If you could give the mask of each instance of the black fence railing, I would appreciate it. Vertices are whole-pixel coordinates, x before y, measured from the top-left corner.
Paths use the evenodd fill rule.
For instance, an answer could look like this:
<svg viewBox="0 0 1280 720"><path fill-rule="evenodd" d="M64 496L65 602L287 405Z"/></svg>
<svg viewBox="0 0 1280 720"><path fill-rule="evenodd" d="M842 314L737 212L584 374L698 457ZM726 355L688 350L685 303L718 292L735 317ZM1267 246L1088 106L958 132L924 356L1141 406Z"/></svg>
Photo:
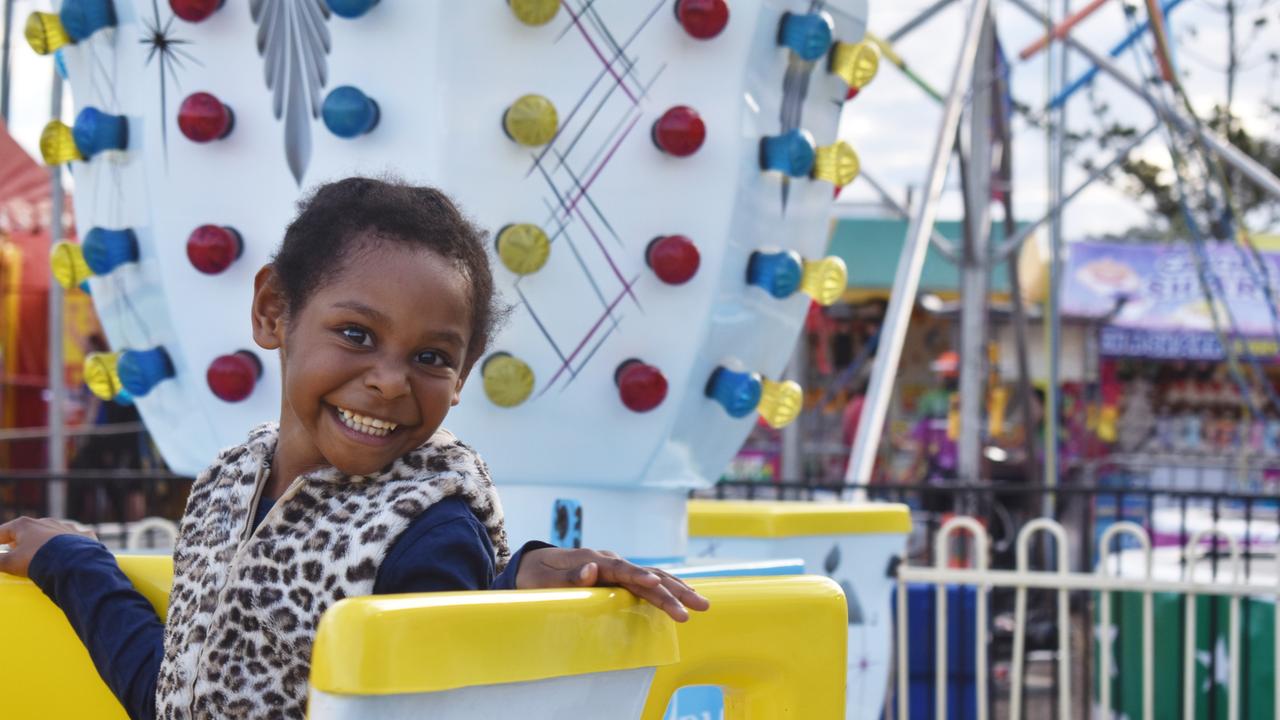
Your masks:
<svg viewBox="0 0 1280 720"><path fill-rule="evenodd" d="M183 512L193 479L159 470L74 470L56 474L45 471L0 471L0 523L23 515L39 517L49 515L51 497L55 492L65 497L64 516L90 526L133 522L146 517L160 517L176 522Z"/></svg>

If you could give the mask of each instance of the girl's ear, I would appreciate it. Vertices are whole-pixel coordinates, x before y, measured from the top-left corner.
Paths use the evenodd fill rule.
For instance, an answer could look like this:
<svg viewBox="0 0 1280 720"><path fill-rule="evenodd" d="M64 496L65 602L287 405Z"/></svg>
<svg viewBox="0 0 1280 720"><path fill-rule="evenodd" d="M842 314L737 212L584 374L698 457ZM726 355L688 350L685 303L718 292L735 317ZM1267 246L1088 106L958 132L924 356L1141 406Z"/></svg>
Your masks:
<svg viewBox="0 0 1280 720"><path fill-rule="evenodd" d="M278 277L272 264L267 264L262 267L255 276L253 301L251 307L251 318L254 341L261 347L268 350L278 349L282 346L285 335L285 313L287 305Z"/></svg>
<svg viewBox="0 0 1280 720"><path fill-rule="evenodd" d="M459 374L451 400L451 407L460 404L460 394L466 380L471 370L471 366L468 366Z"/></svg>

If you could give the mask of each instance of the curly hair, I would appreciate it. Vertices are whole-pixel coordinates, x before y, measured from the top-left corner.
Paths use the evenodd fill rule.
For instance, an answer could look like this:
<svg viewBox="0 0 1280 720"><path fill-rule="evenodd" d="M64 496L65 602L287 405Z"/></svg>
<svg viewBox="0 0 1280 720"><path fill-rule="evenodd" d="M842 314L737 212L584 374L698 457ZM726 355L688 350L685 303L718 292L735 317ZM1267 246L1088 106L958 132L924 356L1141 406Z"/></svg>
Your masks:
<svg viewBox="0 0 1280 720"><path fill-rule="evenodd" d="M285 297L287 314L297 316L316 289L334 278L360 248L353 241L364 232L378 239L428 249L453 262L470 283L470 339L464 365L468 369L483 355L506 312L496 292L486 242L486 233L466 219L448 196L435 188L412 185L395 178L352 177L318 186L298 203L299 213L287 228L283 240L272 261Z"/></svg>

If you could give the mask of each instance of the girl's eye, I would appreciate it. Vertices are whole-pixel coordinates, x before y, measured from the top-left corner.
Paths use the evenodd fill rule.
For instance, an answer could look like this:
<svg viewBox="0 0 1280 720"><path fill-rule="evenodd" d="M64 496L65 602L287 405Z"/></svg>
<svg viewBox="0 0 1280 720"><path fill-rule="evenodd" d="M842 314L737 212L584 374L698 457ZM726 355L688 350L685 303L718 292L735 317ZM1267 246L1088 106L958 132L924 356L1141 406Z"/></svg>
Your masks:
<svg viewBox="0 0 1280 720"><path fill-rule="evenodd" d="M425 351L417 355L417 361L421 364L429 366L448 366L447 358L441 353L434 351Z"/></svg>
<svg viewBox="0 0 1280 720"><path fill-rule="evenodd" d="M350 341L358 345L366 345L371 343L370 333L360 328L352 326L344 328L340 331L343 336Z"/></svg>

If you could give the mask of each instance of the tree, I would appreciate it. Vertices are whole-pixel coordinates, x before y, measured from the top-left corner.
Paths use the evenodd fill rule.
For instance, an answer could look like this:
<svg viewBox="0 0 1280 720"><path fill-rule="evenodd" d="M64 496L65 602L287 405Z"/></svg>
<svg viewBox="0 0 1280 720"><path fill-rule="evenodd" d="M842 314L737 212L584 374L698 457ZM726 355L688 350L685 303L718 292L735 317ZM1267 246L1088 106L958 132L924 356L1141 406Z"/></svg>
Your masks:
<svg viewBox="0 0 1280 720"><path fill-rule="evenodd" d="M1275 91L1280 74L1280 50L1256 48L1258 40L1273 38L1263 31L1274 23L1270 13L1280 4L1277 0L1225 0L1224 4L1204 3L1224 14L1228 39L1228 55L1226 65L1216 65L1195 51L1193 41L1199 36L1194 24L1185 28L1179 44L1179 58L1188 60L1179 71L1185 79L1191 76L1193 62L1199 70L1223 73L1225 82L1224 101L1218 104L1200 121L1276 175L1280 175L1280 142L1248 132L1237 111L1236 90L1240 73L1265 63L1270 69L1270 89L1263 100L1265 113L1280 126L1280 102ZM1236 173L1222 171L1219 163L1191 143L1182 148L1186 162L1181 170L1189 206L1198 226L1216 237L1228 238L1230 225L1222 199L1227 188L1249 227L1273 226L1280 222L1280 204ZM1178 174L1169 165L1129 156L1106 179L1143 203L1156 222L1129 229L1119 239L1138 241L1163 241L1187 237L1189 232L1181 206ZM1105 157L1137 136L1139 129L1115 117L1109 105L1091 87L1087 94L1096 124L1092 129L1073 134L1068 140L1068 154L1089 151L1090 156L1081 159L1081 165L1091 171L1097 164L1092 157ZM1153 77L1146 79L1154 88L1162 80ZM1249 35L1241 41L1241 27L1248 28ZM1134 6L1127 6L1126 13L1134 13Z"/></svg>

